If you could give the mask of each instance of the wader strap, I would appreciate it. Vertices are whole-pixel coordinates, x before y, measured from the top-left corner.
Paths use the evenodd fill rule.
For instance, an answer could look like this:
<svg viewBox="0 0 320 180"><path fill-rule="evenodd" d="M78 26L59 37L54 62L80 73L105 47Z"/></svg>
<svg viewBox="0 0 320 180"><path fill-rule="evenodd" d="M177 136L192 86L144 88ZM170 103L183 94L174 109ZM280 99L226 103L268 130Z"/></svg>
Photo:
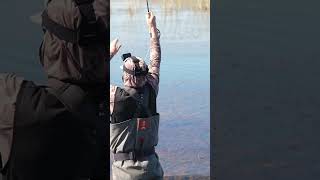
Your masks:
<svg viewBox="0 0 320 180"><path fill-rule="evenodd" d="M95 43L100 41L103 39L103 35L99 33L99 27L97 19L93 5L94 0L75 0L75 2L79 8L80 12L82 16L82 19L80 27L80 35L79 44L83 45L87 45Z"/></svg>
<svg viewBox="0 0 320 180"><path fill-rule="evenodd" d="M63 26L52 20L49 16L47 10L44 11L42 15L42 26L45 32L47 30L52 33L60 39L71 43L80 45L85 46L96 44L107 44L107 30L104 28L100 18L97 19L94 8L93 4L94 0L74 0L80 11L82 18L79 28L74 30Z"/></svg>
<svg viewBox="0 0 320 180"><path fill-rule="evenodd" d="M47 11L45 10L42 14L42 25L44 30L48 30L60 39L74 44L79 42L80 37L80 33L79 30L73 30L63 26L57 23L50 18L49 17Z"/></svg>
<svg viewBox="0 0 320 180"><path fill-rule="evenodd" d="M88 24L92 23L96 23L97 21L96 22L96 17L93 5L94 0L74 0L77 5L79 8L81 14L84 19Z"/></svg>
<svg viewBox="0 0 320 180"><path fill-rule="evenodd" d="M145 151L141 152L137 152L121 153L115 153L117 154L112 153L113 161L117 161L132 160L142 160L144 158L152 155L155 154L155 148L152 148L152 149Z"/></svg>
<svg viewBox="0 0 320 180"><path fill-rule="evenodd" d="M58 87L54 89L50 88L48 88L49 93L50 92L58 98L72 113L77 114L78 114L77 108L78 110L79 105L81 105L87 95L85 91L83 90L78 86L67 83L64 83L58 80L54 79L49 79L48 82L55 87Z"/></svg>

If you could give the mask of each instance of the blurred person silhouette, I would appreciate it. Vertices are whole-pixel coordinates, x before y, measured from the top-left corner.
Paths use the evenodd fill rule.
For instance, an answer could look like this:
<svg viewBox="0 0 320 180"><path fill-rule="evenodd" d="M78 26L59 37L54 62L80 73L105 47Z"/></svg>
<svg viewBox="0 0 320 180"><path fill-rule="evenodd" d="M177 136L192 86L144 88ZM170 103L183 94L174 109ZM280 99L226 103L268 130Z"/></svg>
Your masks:
<svg viewBox="0 0 320 180"><path fill-rule="evenodd" d="M108 124L106 120L106 104L107 98L106 91L107 72L108 46L109 29L108 25L109 13L109 2L105 0L50 0L42 14L42 27L44 31L43 42L39 50L40 62L48 78L48 86L40 86L13 73L0 74L0 152L1 160L0 168L4 180L106 180L109 173L107 158L108 147L106 140Z"/></svg>

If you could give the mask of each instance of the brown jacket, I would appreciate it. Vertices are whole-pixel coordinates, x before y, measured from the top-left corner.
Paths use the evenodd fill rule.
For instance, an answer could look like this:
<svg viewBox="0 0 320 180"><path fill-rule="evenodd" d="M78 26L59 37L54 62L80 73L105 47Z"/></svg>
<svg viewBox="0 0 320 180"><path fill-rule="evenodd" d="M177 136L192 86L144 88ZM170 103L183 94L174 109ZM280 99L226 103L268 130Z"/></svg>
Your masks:
<svg viewBox="0 0 320 180"><path fill-rule="evenodd" d="M60 80L66 82L71 82L79 84L93 84L97 83L105 84L108 75L107 70L106 60L108 57L108 52L105 46L101 46L92 48L82 48L79 44L74 44L61 40L49 31L44 34L43 41L43 45L41 49L41 63L48 77ZM51 19L66 28L75 29L79 28L81 21L81 15L79 10L74 1L66 0L62 0L58 1L51 1L48 6L47 9L48 14ZM104 0L97 0L93 2L96 16L101 17L104 22L107 23L108 10L107 9L109 5L108 1Z"/></svg>

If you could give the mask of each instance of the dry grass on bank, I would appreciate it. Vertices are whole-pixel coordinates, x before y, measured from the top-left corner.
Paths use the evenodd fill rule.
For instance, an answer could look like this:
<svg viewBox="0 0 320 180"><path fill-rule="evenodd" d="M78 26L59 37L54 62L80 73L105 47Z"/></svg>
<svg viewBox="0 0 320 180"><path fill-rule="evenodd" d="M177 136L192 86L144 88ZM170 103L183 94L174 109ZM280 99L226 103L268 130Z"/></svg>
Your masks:
<svg viewBox="0 0 320 180"><path fill-rule="evenodd" d="M210 12L210 0L162 0L161 3L162 8L164 8L164 10L184 10L186 9L195 11Z"/></svg>
<svg viewBox="0 0 320 180"><path fill-rule="evenodd" d="M164 11L169 12L179 11L186 10L191 10L195 12L210 12L210 0L149 0L149 2L150 6L155 5L159 5ZM128 2L128 12L130 15L134 15L138 7L146 6L146 0L127 0Z"/></svg>

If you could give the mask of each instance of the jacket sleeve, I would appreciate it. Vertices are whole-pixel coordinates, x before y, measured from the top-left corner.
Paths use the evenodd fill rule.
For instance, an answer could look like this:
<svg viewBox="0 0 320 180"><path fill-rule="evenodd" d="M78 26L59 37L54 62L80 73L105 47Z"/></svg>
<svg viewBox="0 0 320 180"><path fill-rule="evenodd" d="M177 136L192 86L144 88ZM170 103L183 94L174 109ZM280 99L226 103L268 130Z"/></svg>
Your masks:
<svg viewBox="0 0 320 180"><path fill-rule="evenodd" d="M160 41L159 37L154 37L150 39L150 58L149 73L147 76L147 80L149 84L153 87L156 93L157 94L158 94L159 84L160 72L161 54L161 50Z"/></svg>
<svg viewBox="0 0 320 180"><path fill-rule="evenodd" d="M2 165L3 167L7 164L9 157L13 136L14 116L16 108L15 104L16 104L18 94L24 81L24 79L20 77L18 77L14 74L0 74L0 129L0 150Z"/></svg>

